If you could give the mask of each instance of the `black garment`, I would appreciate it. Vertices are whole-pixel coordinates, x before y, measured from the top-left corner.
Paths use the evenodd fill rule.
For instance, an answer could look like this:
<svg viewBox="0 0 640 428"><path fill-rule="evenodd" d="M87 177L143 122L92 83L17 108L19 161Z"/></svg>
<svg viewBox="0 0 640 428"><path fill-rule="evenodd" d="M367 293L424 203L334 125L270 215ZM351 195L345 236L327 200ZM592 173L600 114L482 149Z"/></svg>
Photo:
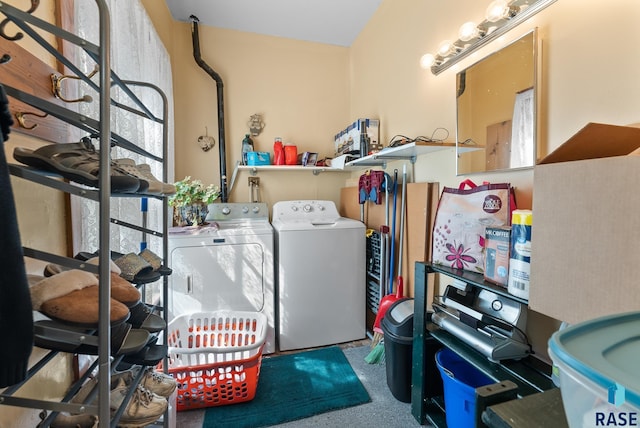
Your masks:
<svg viewBox="0 0 640 428"><path fill-rule="evenodd" d="M4 89L0 84L0 129L1 133L0 144L0 327L0 388L16 384L22 381L26 378L29 357L33 346L33 314L25 267L23 251L20 239L14 199L10 181L4 147L4 142L8 137L13 120L8 108L8 100Z"/></svg>

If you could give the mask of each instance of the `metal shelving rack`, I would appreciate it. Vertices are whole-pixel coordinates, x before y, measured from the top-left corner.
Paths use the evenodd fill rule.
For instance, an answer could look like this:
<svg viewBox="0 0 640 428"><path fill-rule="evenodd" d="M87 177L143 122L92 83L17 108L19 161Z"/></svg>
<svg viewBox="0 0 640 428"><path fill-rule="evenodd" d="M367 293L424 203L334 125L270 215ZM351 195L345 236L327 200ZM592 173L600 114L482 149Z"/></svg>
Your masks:
<svg viewBox="0 0 640 428"><path fill-rule="evenodd" d="M100 136L100 165L109 166L111 143L159 162L164 162L168 148L168 130L165 122L168 116L167 98L160 88L148 83L122 80L110 69L110 13L104 0L95 0L99 14L99 45L95 45L73 34L3 2L0 2L0 13L32 38L75 74L81 80L99 92L100 102L99 120L95 120L22 91L5 85L7 94L88 133ZM122 356L111 357L110 296L110 246L109 242L111 224L132 228L163 239L163 255L167 254L167 220L168 206L166 197L162 198L163 220L162 231L150 230L110 218L110 201L112 196L110 192L110 167L100 167L99 180L100 190L94 190L61 181L46 173L18 165L10 165L9 170L12 175L71 194L99 202L99 266L87 265L77 260L29 248L23 248L25 256L63 265L68 267L84 269L99 274L99 300L98 357L81 378L73 385L61 402L13 396L15 392L44 367L58 354L52 350L30 368L25 380L4 390L0 397L0 404L52 411L48 416L43 416L39 427L49 427L58 412L97 414L100 421L111 421L110 426L115 427L142 377L145 370L140 370L121 407L112 418L110 406L110 378L112 370L122 360ZM160 157L146 151L111 131L110 117L112 105L163 125L163 155ZM41 36L34 28L42 30L79 47L97 63L99 75L99 84L94 82ZM80 388L82 384L95 369L98 369L98 405L75 404L69 402ZM164 106L162 118L155 117L131 90L129 86L142 86L156 91L162 98ZM123 90L137 107L125 106L111 99L110 93L113 84ZM168 301L168 280L166 275L161 277L163 284L163 304ZM162 181L167 182L167 167L164 163ZM168 314L163 311L165 322ZM164 368L168 364L165 355ZM169 414L165 413L165 425Z"/></svg>
<svg viewBox="0 0 640 428"><path fill-rule="evenodd" d="M485 281L482 274L449 268L425 262L415 262L415 281L414 326L412 356L411 411L416 420L422 425L429 423L437 427L446 427L443 399L442 395L434 395L430 388L429 380L439 376L432 357L441 346L448 347L477 369L497 382L509 380L516 385L518 398L549 390L555 387L550 377L551 369L546 363L532 356L528 356L519 360L504 360L500 362L491 362L470 345L430 322L428 315L427 287L429 275L440 274L463 281L471 286L489 290L527 305L528 301L509 294L506 289ZM430 339L435 339L435 343Z"/></svg>

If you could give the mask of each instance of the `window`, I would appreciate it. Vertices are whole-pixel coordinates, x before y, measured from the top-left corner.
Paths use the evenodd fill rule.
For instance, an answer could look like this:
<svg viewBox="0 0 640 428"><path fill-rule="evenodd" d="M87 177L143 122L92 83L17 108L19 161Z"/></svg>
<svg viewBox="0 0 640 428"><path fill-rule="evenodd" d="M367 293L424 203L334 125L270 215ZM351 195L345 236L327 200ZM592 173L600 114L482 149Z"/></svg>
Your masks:
<svg viewBox="0 0 640 428"><path fill-rule="evenodd" d="M168 98L168 118L162 118L163 102L157 91L141 86L131 86L132 91L157 118L164 119L169 135L169 152L165 161L170 172L167 182L173 182L173 107L171 66L169 56L140 0L125 1L107 0L111 19L111 68L121 80L147 82L160 88ZM117 107L111 107L111 130L155 155L162 157L163 125ZM98 232L98 204L93 201L72 197L73 249L74 254L80 251L95 251L99 246ZM161 240L154 237L145 237L141 232L113 224L111 228L111 249L122 253L137 252L145 245L158 254L162 254ZM96 3L89 1L75 1L73 7L73 19L74 33L94 43L99 44L99 18ZM142 200L138 198L111 198L111 217L143 227ZM78 104L80 113L95 118L99 118L99 95L86 83L78 81L79 94L92 96L96 101L89 103L83 102ZM154 176L162 181L162 164L115 146L111 151L112 159L130 158L139 163L149 163ZM162 231L162 202L154 198L148 198L146 228ZM75 63L88 75L96 64L85 52L78 52ZM114 100L130 107L137 107L120 88L113 86L111 93Z"/></svg>

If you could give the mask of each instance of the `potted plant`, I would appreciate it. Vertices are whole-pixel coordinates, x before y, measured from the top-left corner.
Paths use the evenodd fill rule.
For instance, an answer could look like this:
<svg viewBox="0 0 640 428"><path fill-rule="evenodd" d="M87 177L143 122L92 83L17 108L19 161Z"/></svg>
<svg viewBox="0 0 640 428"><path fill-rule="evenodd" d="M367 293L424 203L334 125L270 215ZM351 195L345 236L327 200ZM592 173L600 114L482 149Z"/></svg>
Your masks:
<svg viewBox="0 0 640 428"><path fill-rule="evenodd" d="M174 223L178 226L184 226L201 225L205 224L205 219L208 213L208 205L214 202L220 195L220 190L218 186L213 184L206 186L199 180L192 180L189 175L182 180L174 183L176 188L176 193L169 197L168 202L174 209Z"/></svg>

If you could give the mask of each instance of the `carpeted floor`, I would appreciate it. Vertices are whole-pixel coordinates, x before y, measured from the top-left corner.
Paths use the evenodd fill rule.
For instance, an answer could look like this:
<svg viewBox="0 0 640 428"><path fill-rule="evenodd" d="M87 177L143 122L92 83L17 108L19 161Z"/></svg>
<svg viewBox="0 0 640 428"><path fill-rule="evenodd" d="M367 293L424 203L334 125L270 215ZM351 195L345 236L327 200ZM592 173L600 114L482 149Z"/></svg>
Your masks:
<svg viewBox="0 0 640 428"><path fill-rule="evenodd" d="M384 364L369 365L364 360L371 350L367 342L363 345L355 346L349 345L341 346L347 359L371 398L371 402L339 410L331 411L310 417L273 426L289 428L311 428L349 426L356 428L369 428L373 427L388 428L400 428L421 427L411 414L411 404L395 400L386 383L386 369ZM182 428L203 428L204 418L206 410L195 410L177 413L176 426Z"/></svg>

